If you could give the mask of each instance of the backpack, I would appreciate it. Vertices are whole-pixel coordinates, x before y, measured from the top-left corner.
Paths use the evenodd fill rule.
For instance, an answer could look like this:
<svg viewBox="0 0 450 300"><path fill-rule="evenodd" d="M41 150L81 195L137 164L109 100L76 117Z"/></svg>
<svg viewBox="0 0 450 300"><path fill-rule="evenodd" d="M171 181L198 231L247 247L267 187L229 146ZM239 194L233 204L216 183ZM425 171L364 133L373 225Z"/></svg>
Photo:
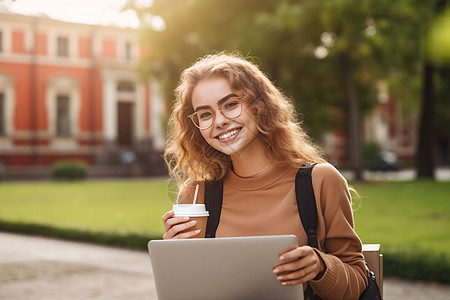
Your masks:
<svg viewBox="0 0 450 300"><path fill-rule="evenodd" d="M297 204L301 221L308 238L308 246L318 249L318 243L316 231L317 225L317 215L318 215L312 181L311 172L316 163L306 163L297 172L295 180L295 188ZM223 199L223 180L217 181L205 181L205 188L204 201L206 208L209 212L210 216L208 217L205 238L214 238L219 224ZM373 272L368 271L368 285L366 289L362 294L359 299L364 300L381 300L382 298ZM308 282L305 298L308 299L313 299L314 295L313 290Z"/></svg>

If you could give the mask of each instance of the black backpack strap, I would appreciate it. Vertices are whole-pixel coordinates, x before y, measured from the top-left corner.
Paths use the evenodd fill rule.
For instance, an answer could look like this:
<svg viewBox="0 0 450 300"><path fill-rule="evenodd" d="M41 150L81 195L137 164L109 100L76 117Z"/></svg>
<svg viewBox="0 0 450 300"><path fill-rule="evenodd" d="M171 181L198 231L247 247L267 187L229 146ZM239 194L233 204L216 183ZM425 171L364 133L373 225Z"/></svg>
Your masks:
<svg viewBox="0 0 450 300"><path fill-rule="evenodd" d="M317 209L314 191L313 189L311 173L315 163L313 164L308 163L303 165L297 172L295 180L295 186L297 205L301 221L308 238L308 245L314 248L318 249L318 243L316 231L318 221L317 214ZM305 299L314 299L314 293L309 283L308 282L305 294Z"/></svg>
<svg viewBox="0 0 450 300"><path fill-rule="evenodd" d="M302 224L306 233L308 237L308 245L317 249L318 249L318 243L316 231L318 221L317 216L317 210L315 196L313 188L312 181L311 173L313 168L316 164L307 164L302 166L299 170L296 175L295 182L295 186L297 205Z"/></svg>
<svg viewBox="0 0 450 300"><path fill-rule="evenodd" d="M215 238L216 230L217 230L220 219L223 197L223 180L217 181L205 181L205 185L204 202L207 210L210 214L207 221L205 238Z"/></svg>

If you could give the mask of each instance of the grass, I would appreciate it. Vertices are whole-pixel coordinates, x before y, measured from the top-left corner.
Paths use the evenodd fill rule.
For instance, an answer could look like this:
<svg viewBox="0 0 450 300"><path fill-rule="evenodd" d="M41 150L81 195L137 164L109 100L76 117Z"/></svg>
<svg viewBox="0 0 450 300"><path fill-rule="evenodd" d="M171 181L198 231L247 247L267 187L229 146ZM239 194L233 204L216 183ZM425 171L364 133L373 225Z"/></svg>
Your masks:
<svg viewBox="0 0 450 300"><path fill-rule="evenodd" d="M147 179L143 180L120 180L65 182L34 182L0 183L0 230L46 235L50 236L144 249L149 239L161 238L163 231L161 216L170 209L172 204L168 195L168 181L160 179ZM410 182L384 182L357 184L355 187L362 197L359 203L355 201L354 213L356 230L364 243L380 243L384 256L385 276L400 276L405 278L438 281L450 284L450 182L439 182L419 180Z"/></svg>
<svg viewBox="0 0 450 300"><path fill-rule="evenodd" d="M163 230L161 216L170 209L172 203L167 195L168 181L161 179L146 179L142 180L116 180L100 181L0 183L0 220L4 222L45 225L54 227L84 231L147 235L155 237L162 237ZM410 182L383 182L355 185L361 197L360 202L354 204L354 213L356 230L364 243L380 243L383 248L392 248L405 247L426 250L450 255L450 182L414 181Z"/></svg>
<svg viewBox="0 0 450 300"><path fill-rule="evenodd" d="M162 214L172 208L166 192L167 182L163 180L112 180L110 181L49 182L0 183L0 220L11 223L36 224L82 231L103 232L119 234L135 234L153 236L161 236L163 229L161 218Z"/></svg>
<svg viewBox="0 0 450 300"><path fill-rule="evenodd" d="M360 203L355 205L356 209L354 213L356 230L364 243L381 243L381 250L384 255L384 276L395 276L408 279L432 281L450 284L450 203L449 199L450 191L450 182L439 182L423 180L406 182L381 182L357 185L356 188L361 196Z"/></svg>
<svg viewBox="0 0 450 300"><path fill-rule="evenodd" d="M445 254L450 255L450 182L437 182L425 180L407 182L382 182L367 184L361 184L356 187L361 196L360 206L354 212L356 230L364 243L380 243L384 249L401 248L407 248Z"/></svg>

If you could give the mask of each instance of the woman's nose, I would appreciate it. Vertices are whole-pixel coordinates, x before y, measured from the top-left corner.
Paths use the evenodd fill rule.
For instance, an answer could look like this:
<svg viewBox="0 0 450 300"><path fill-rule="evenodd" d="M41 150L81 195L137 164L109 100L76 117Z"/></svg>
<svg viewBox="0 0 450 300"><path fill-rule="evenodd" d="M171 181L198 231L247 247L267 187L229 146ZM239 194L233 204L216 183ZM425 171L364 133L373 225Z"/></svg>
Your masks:
<svg viewBox="0 0 450 300"><path fill-rule="evenodd" d="M222 127L227 124L229 123L229 119L224 116L220 110L217 110L215 116L215 126L218 127Z"/></svg>

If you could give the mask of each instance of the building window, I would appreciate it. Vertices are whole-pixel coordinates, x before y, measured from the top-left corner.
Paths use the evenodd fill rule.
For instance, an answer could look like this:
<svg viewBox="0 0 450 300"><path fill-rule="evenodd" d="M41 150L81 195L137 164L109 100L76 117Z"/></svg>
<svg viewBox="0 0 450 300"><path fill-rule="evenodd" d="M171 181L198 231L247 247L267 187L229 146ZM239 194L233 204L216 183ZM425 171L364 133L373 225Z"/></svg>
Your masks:
<svg viewBox="0 0 450 300"><path fill-rule="evenodd" d="M125 59L127 60L131 60L132 58L132 48L130 43L128 41L125 45Z"/></svg>
<svg viewBox="0 0 450 300"><path fill-rule="evenodd" d="M57 56L62 57L68 57L69 55L69 41L67 37L58 37L57 40Z"/></svg>
<svg viewBox="0 0 450 300"><path fill-rule="evenodd" d="M6 133L5 126L6 128L5 109L5 98L3 93L0 93L0 136L4 136Z"/></svg>
<svg viewBox="0 0 450 300"><path fill-rule="evenodd" d="M68 96L66 95L59 95L57 96L56 119L56 135L59 136L70 136L71 134L70 110L70 100Z"/></svg>
<svg viewBox="0 0 450 300"><path fill-rule="evenodd" d="M135 90L135 84L133 82L127 81L118 81L117 86L117 91L120 92L134 92Z"/></svg>

